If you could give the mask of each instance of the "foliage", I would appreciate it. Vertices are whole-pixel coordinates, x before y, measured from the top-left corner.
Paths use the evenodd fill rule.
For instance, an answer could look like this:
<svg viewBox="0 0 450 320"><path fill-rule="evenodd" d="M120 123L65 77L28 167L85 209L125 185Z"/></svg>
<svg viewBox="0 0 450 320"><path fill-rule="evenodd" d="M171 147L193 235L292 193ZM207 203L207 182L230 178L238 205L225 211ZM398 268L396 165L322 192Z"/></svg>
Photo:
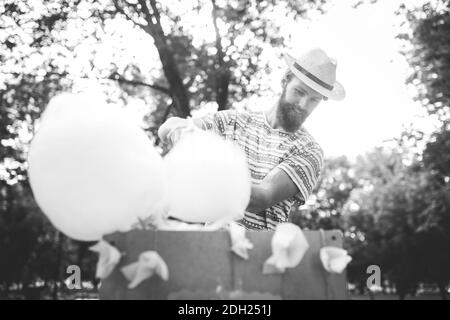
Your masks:
<svg viewBox="0 0 450 320"><path fill-rule="evenodd" d="M404 46L403 53L411 67L412 72L406 82L413 85L418 91L416 99L420 101L426 109L430 115L436 115L442 123L448 123L450 116L450 93L449 89L450 79L450 49L448 45L450 41L450 5L448 1L440 0L426 1L421 7L412 7L405 4L400 7L399 14L404 15L409 26L406 32L400 34L398 37L404 41Z"/></svg>
<svg viewBox="0 0 450 320"><path fill-rule="evenodd" d="M26 171L28 146L39 123L39 117L50 99L58 92L77 89L80 84L90 80L101 85L109 100L126 104L135 99L147 106L143 126L153 139L160 124L171 114L186 117L195 109L207 103L214 103L221 109L226 109L235 102L243 100L261 89L256 79L271 69L260 60L262 51L270 47L277 48L285 43L276 23L269 14L278 6L292 19L303 18L306 12L324 4L324 0L311 0L305 1L287 0L281 3L274 1L180 1L64 0L17 1L5 0L0 3L0 254L0 293L16 286L25 288L40 282L55 289L63 277L65 265L76 263L82 267L84 280L94 279L95 256L88 251L89 244L72 241L58 233L42 213L33 198ZM146 54L151 63L141 65L125 54L128 45L127 40L114 42L114 46L105 49L104 41L131 36L140 37L149 49ZM120 37L116 37L117 25L127 28ZM208 30L203 37L198 31L199 27ZM198 24L199 20L206 22L204 26Z"/></svg>

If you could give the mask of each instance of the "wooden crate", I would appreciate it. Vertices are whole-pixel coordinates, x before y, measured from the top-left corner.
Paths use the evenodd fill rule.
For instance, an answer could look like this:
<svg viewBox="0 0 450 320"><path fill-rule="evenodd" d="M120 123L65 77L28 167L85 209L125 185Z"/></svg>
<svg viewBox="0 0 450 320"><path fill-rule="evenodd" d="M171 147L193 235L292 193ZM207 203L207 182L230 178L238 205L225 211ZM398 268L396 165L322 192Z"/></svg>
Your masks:
<svg viewBox="0 0 450 320"><path fill-rule="evenodd" d="M275 299L347 299L348 295L345 272L341 274L331 274L325 271L319 257L319 249L324 246L342 247L342 233L338 231L303 231L309 243L309 248L299 265L281 274L263 275L262 270L263 263L271 254L271 239L274 233L270 231L247 231L246 235L255 247L249 251L249 260L244 260L230 251L231 240L227 231L168 231L134 230L129 232L109 235L104 238L125 254L110 276L102 281L100 289L100 299L192 299L245 299L252 300ZM169 281L164 281L157 275L146 280L134 289L127 289L128 282L121 272L120 268L137 260L140 253L150 250L156 250L166 263L169 270Z"/></svg>

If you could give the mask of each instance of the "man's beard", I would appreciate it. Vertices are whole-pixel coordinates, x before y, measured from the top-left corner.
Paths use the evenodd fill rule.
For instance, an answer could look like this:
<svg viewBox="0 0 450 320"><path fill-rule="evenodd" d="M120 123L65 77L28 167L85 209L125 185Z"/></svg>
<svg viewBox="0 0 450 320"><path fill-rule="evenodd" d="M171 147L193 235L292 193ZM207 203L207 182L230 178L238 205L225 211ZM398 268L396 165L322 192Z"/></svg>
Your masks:
<svg viewBox="0 0 450 320"><path fill-rule="evenodd" d="M307 118L307 114L303 110L299 110L295 105L290 103L286 101L285 96L286 90L284 89L282 94L278 102L278 106L276 115L279 122L283 129L289 132L294 132L298 130Z"/></svg>

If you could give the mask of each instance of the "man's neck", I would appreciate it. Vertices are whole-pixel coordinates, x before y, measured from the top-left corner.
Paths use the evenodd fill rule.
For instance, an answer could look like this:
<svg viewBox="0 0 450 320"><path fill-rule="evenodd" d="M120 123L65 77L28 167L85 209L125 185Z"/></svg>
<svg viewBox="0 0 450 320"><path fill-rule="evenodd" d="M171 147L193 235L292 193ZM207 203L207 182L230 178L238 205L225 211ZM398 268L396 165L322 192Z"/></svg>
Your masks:
<svg viewBox="0 0 450 320"><path fill-rule="evenodd" d="M277 114L277 110L278 106L276 102L271 108L264 110L264 113L266 117L268 123L273 129L277 129L284 130L281 125L278 119Z"/></svg>

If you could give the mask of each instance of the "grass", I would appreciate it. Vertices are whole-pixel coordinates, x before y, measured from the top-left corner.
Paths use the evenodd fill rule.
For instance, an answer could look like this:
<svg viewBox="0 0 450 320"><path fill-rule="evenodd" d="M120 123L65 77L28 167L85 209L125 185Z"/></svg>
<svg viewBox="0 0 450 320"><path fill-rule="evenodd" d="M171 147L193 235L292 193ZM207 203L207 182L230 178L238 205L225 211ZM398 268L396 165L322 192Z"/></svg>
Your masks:
<svg viewBox="0 0 450 320"><path fill-rule="evenodd" d="M441 298L439 294L423 294L421 295L415 295L417 296L407 295L405 299L406 300L441 300ZM373 296L373 300L399 300L399 299L398 295L392 294L376 294ZM371 300L371 298L367 295L351 294L350 296L350 300Z"/></svg>

